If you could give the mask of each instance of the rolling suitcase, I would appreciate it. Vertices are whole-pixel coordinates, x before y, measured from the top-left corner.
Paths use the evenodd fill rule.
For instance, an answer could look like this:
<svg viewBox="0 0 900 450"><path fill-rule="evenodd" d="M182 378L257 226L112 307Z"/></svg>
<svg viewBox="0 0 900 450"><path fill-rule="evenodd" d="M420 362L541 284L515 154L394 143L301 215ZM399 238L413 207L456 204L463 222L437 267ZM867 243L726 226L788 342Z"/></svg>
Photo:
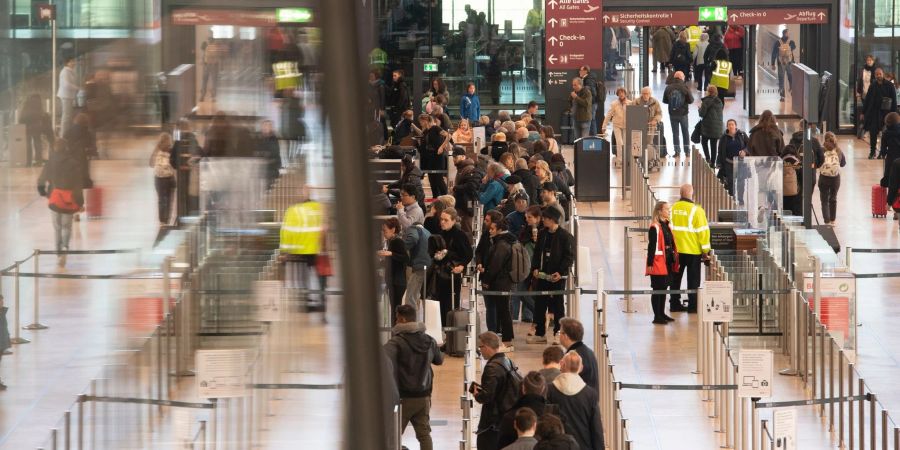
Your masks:
<svg viewBox="0 0 900 450"><path fill-rule="evenodd" d="M103 214L103 188L95 187L93 188L84 190L85 204L85 210L86 216L90 219L100 218Z"/></svg>
<svg viewBox="0 0 900 450"><path fill-rule="evenodd" d="M872 186L871 203L872 217L886 217L887 213L887 189L878 184Z"/></svg>
<svg viewBox="0 0 900 450"><path fill-rule="evenodd" d="M457 304L456 307L447 313L446 322L447 327L452 328L446 332L446 352L449 356L460 357L464 356L466 345L466 337L468 333L469 317L469 312L465 309L461 308L461 304ZM455 301L455 283L453 278L456 274L451 274L451 301Z"/></svg>

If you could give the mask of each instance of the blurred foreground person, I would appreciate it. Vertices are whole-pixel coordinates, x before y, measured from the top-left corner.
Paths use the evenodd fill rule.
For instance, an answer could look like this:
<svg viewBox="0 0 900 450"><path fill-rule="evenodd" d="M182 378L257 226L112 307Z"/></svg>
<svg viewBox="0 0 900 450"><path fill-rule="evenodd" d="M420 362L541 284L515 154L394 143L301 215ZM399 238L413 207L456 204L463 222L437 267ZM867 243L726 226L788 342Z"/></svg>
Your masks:
<svg viewBox="0 0 900 450"><path fill-rule="evenodd" d="M310 198L308 186L304 186L301 190L300 197L302 201L288 208L285 214L280 234L280 246L281 258L285 263L285 285L291 289L302 289L311 290L310 279L315 271L319 281L318 304L313 303L311 293L301 296L306 306L307 311L325 313L326 297L324 292L326 285L326 277L322 272L323 259L328 257L324 254L326 236L325 215L323 205Z"/></svg>
<svg viewBox="0 0 900 450"><path fill-rule="evenodd" d="M48 197L48 206L51 211L51 215L55 232L55 251L68 251L72 227L73 215L83 209L84 201L82 189L84 189L83 164L83 159L69 148L67 141L63 139L57 139L53 151L38 180L37 189L41 196ZM58 255L58 265L61 269L66 263L66 254Z"/></svg>

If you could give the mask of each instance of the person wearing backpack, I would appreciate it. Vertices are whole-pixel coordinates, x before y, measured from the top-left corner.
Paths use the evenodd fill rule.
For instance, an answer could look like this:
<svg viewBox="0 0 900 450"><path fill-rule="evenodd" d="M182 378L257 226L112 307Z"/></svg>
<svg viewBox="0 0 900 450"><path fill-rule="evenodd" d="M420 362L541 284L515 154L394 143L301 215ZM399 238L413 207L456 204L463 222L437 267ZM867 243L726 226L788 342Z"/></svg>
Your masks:
<svg viewBox="0 0 900 450"><path fill-rule="evenodd" d="M789 31L786 27L782 32L782 36L774 42L771 52L771 65L777 69L780 98L781 103L785 101L785 78L787 78L789 87L792 83L792 76L789 69L790 65L794 63L794 52L796 48L796 43L789 36Z"/></svg>
<svg viewBox="0 0 900 450"><path fill-rule="evenodd" d="M578 374L583 371L585 365L580 354L571 350L562 360L560 365L561 373L549 386L547 395L548 403L557 405L560 417L567 433L573 436L582 450L604 450L605 446L599 406L599 395L597 390L587 384Z"/></svg>
<svg viewBox="0 0 900 450"><path fill-rule="evenodd" d="M846 166L846 159L842 151L838 146L834 133L830 132L826 132L824 136L825 161L819 170L820 174L818 183L820 191L820 196L823 221L829 225L834 226L836 217L837 194L840 187L840 168Z"/></svg>
<svg viewBox="0 0 900 450"><path fill-rule="evenodd" d="M72 232L73 215L83 208L84 204L83 191L84 187L83 166L84 162L82 157L71 150L66 140L60 138L55 140L53 150L47 163L43 168L37 183L37 189L40 195L48 198L48 206L51 211L52 221L55 233L55 250L60 251L69 251L69 244ZM66 262L66 254L58 255L58 266L62 268Z"/></svg>
<svg viewBox="0 0 900 450"><path fill-rule="evenodd" d="M508 225L504 217L497 221L492 221L489 227L491 243L491 249L482 267L481 282L483 289L489 291L511 291L517 281L521 281L524 276L515 281L512 276L513 256L513 246L517 244L520 250L524 253L524 250L513 235L508 232ZM499 333L502 337L505 352L515 351L512 343L514 335L510 305L511 301L510 296L489 296L485 295L484 300L486 311L486 321L489 330Z"/></svg>
<svg viewBox="0 0 900 450"><path fill-rule="evenodd" d="M686 32L682 31L679 35L677 40L672 47L671 54L669 59L673 67L676 72L682 72L683 76L690 72L692 56L691 46L688 42L688 37Z"/></svg>
<svg viewBox="0 0 900 450"><path fill-rule="evenodd" d="M396 324L392 330L392 337L383 347L388 358L392 364L402 407L401 428L403 432L411 421L422 450L433 450L433 444L431 436L430 413L434 375L432 365L443 365L443 356L435 340L425 332L425 324L416 321L417 313L416 308L410 305L401 305L396 308Z"/></svg>
<svg viewBox="0 0 900 450"><path fill-rule="evenodd" d="M685 83L685 73L680 70L675 72L671 83L666 87L663 97L663 103L667 104L669 113L673 137L673 147L675 152L675 156L679 156L679 151L684 155L689 152L690 143L689 136L690 134L688 120L688 106L693 103L694 99L689 89ZM683 143L683 147L679 150L680 143Z"/></svg>
<svg viewBox="0 0 900 450"><path fill-rule="evenodd" d="M802 199L799 173L802 169L802 163L797 149L794 145L790 144L784 147L782 156L783 164L783 174L782 188L783 210L791 211L794 216L802 216Z"/></svg>
<svg viewBox="0 0 900 450"><path fill-rule="evenodd" d="M477 449L482 450L499 450L499 429L504 413L513 407L519 399L523 379L516 366L501 349L500 337L492 331L486 331L478 336L478 350L486 361L483 367L481 383L472 383L469 388L476 401L482 405L481 414L477 430Z"/></svg>
<svg viewBox="0 0 900 450"><path fill-rule="evenodd" d="M403 241L410 258L407 274L407 288L405 296L405 303L411 305L416 305L422 296L427 270L432 263L432 259L428 252L428 242L431 235L424 227L422 223L423 219L416 218L410 226L404 227L403 236Z"/></svg>

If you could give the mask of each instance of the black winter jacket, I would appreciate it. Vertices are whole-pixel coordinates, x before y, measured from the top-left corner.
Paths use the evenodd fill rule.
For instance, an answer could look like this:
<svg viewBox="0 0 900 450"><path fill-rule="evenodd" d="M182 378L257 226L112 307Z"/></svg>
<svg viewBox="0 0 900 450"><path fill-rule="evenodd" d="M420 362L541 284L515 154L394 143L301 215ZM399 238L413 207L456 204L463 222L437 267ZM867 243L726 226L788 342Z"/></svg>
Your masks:
<svg viewBox="0 0 900 450"><path fill-rule="evenodd" d="M585 385L577 375L565 373L558 377L550 384L547 398L549 403L559 406L559 413L567 433L573 436L582 450L604 450L603 432L599 408L599 394L592 388Z"/></svg>
<svg viewBox="0 0 900 450"><path fill-rule="evenodd" d="M72 191L73 199L79 206L84 206L83 189L85 188L83 175L84 171L83 166L85 162L79 154L67 150L65 151L52 151L48 162L43 168L37 184L38 193L43 196L48 196L54 188L68 190Z"/></svg>
<svg viewBox="0 0 900 450"><path fill-rule="evenodd" d="M521 181L526 193L529 197L529 205L535 205L539 203L539 199L540 183L536 175L532 171L525 169L520 169L513 172L513 175L517 176L523 181Z"/></svg>
<svg viewBox="0 0 900 450"><path fill-rule="evenodd" d="M453 266L461 265L466 267L473 257L473 252L471 242L468 235L459 226L455 225L450 230L441 230L439 234L444 238L448 252L444 259Z"/></svg>
<svg viewBox="0 0 900 450"><path fill-rule="evenodd" d="M443 361L443 356L434 339L425 333L425 325L417 322L398 324L393 329L393 336L383 347L395 370L395 374L401 398L418 398L430 396L432 392L433 382L433 370L431 365L441 365Z"/></svg>
<svg viewBox="0 0 900 450"><path fill-rule="evenodd" d="M887 187L890 174L890 169L894 161L900 157L900 124L895 124L886 128L882 134L881 141L880 153L884 158L884 173L880 183L882 187Z"/></svg>
<svg viewBox="0 0 900 450"><path fill-rule="evenodd" d="M898 193L898 189L900 189L900 158L897 158L890 167L890 172L888 176L888 185L887 204L892 205Z"/></svg>
<svg viewBox="0 0 900 450"><path fill-rule="evenodd" d="M542 230L539 236L532 259L532 270L538 270L547 274L558 273L563 276L568 275L574 261L575 255L575 239L569 232L560 227L556 232L552 233L547 229Z"/></svg>
<svg viewBox="0 0 900 450"><path fill-rule="evenodd" d="M487 361L483 369L481 381L481 389L474 397L477 402L483 405L478 427L479 432L498 427L502 416L515 402L504 404L505 391L509 388L508 373L510 368L515 369L512 361L508 359L504 353L497 353Z"/></svg>
<svg viewBox="0 0 900 450"><path fill-rule="evenodd" d="M515 404L512 408L505 412L500 422L499 429L499 438L497 448L501 449L515 442L518 436L514 426L514 419L517 411L521 408L526 407L532 409L539 418L549 409L545 398L540 395L523 395Z"/></svg>
<svg viewBox="0 0 900 450"><path fill-rule="evenodd" d="M540 440L533 448L533 450L581 450L575 439L570 434L564 434L548 439Z"/></svg>
<svg viewBox="0 0 900 450"><path fill-rule="evenodd" d="M506 231L492 238L491 250L487 256L484 266L485 270L481 277L481 282L491 290L505 291L511 289L513 285L510 272L511 268L512 248L512 244L516 241L516 237Z"/></svg>
<svg viewBox="0 0 900 450"><path fill-rule="evenodd" d="M579 374L586 384L591 387L596 391L599 392L599 380L597 370L598 365L596 357L593 351L588 347L582 341L578 341L568 348L567 351L575 351L581 357L583 364L583 369Z"/></svg>
<svg viewBox="0 0 900 450"><path fill-rule="evenodd" d="M758 126L754 126L750 131L748 145L748 156L768 156L781 157L782 150L784 146L784 138L782 133L779 129L774 127L770 128L762 128Z"/></svg>

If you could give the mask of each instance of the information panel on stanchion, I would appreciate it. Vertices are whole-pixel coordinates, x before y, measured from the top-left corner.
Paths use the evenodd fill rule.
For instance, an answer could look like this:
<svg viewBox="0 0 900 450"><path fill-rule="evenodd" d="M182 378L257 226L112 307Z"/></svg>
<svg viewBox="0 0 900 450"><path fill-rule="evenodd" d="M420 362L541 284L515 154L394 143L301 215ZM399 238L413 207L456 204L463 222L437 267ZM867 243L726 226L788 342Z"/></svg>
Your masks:
<svg viewBox="0 0 900 450"><path fill-rule="evenodd" d="M796 439L797 417L796 409L792 408L780 408L774 410L773 417L775 449L780 450L796 450Z"/></svg>
<svg viewBox="0 0 900 450"><path fill-rule="evenodd" d="M587 137L575 141L575 170L576 190L579 201L610 201L610 150L609 143L604 138L594 137Z"/></svg>
<svg viewBox="0 0 900 450"><path fill-rule="evenodd" d="M704 322L732 322L733 318L733 282L729 281L707 281L700 292L700 301L702 310L701 317Z"/></svg>
<svg viewBox="0 0 900 450"><path fill-rule="evenodd" d="M738 370L738 395L742 398L768 398L772 396L772 384L774 377L774 354L772 350L766 349L741 349L739 353Z"/></svg>
<svg viewBox="0 0 900 450"><path fill-rule="evenodd" d="M284 309L283 305L284 295L283 285L281 281L275 280L254 281L254 289L257 308L257 320L264 322L275 322L282 321L284 317Z"/></svg>
<svg viewBox="0 0 900 450"><path fill-rule="evenodd" d="M218 349L216 350L198 350L196 354L196 377L198 396L202 398L232 398L245 396L246 390L247 357L245 349Z"/></svg>
<svg viewBox="0 0 900 450"><path fill-rule="evenodd" d="M821 288L821 305L819 309L821 323L825 325L830 334L842 349L849 352L856 352L856 329L850 325L856 323L856 311L855 302L856 280L853 274L844 272L835 273L822 273L820 278ZM814 273L803 273L804 291L809 301L810 310L815 311Z"/></svg>

